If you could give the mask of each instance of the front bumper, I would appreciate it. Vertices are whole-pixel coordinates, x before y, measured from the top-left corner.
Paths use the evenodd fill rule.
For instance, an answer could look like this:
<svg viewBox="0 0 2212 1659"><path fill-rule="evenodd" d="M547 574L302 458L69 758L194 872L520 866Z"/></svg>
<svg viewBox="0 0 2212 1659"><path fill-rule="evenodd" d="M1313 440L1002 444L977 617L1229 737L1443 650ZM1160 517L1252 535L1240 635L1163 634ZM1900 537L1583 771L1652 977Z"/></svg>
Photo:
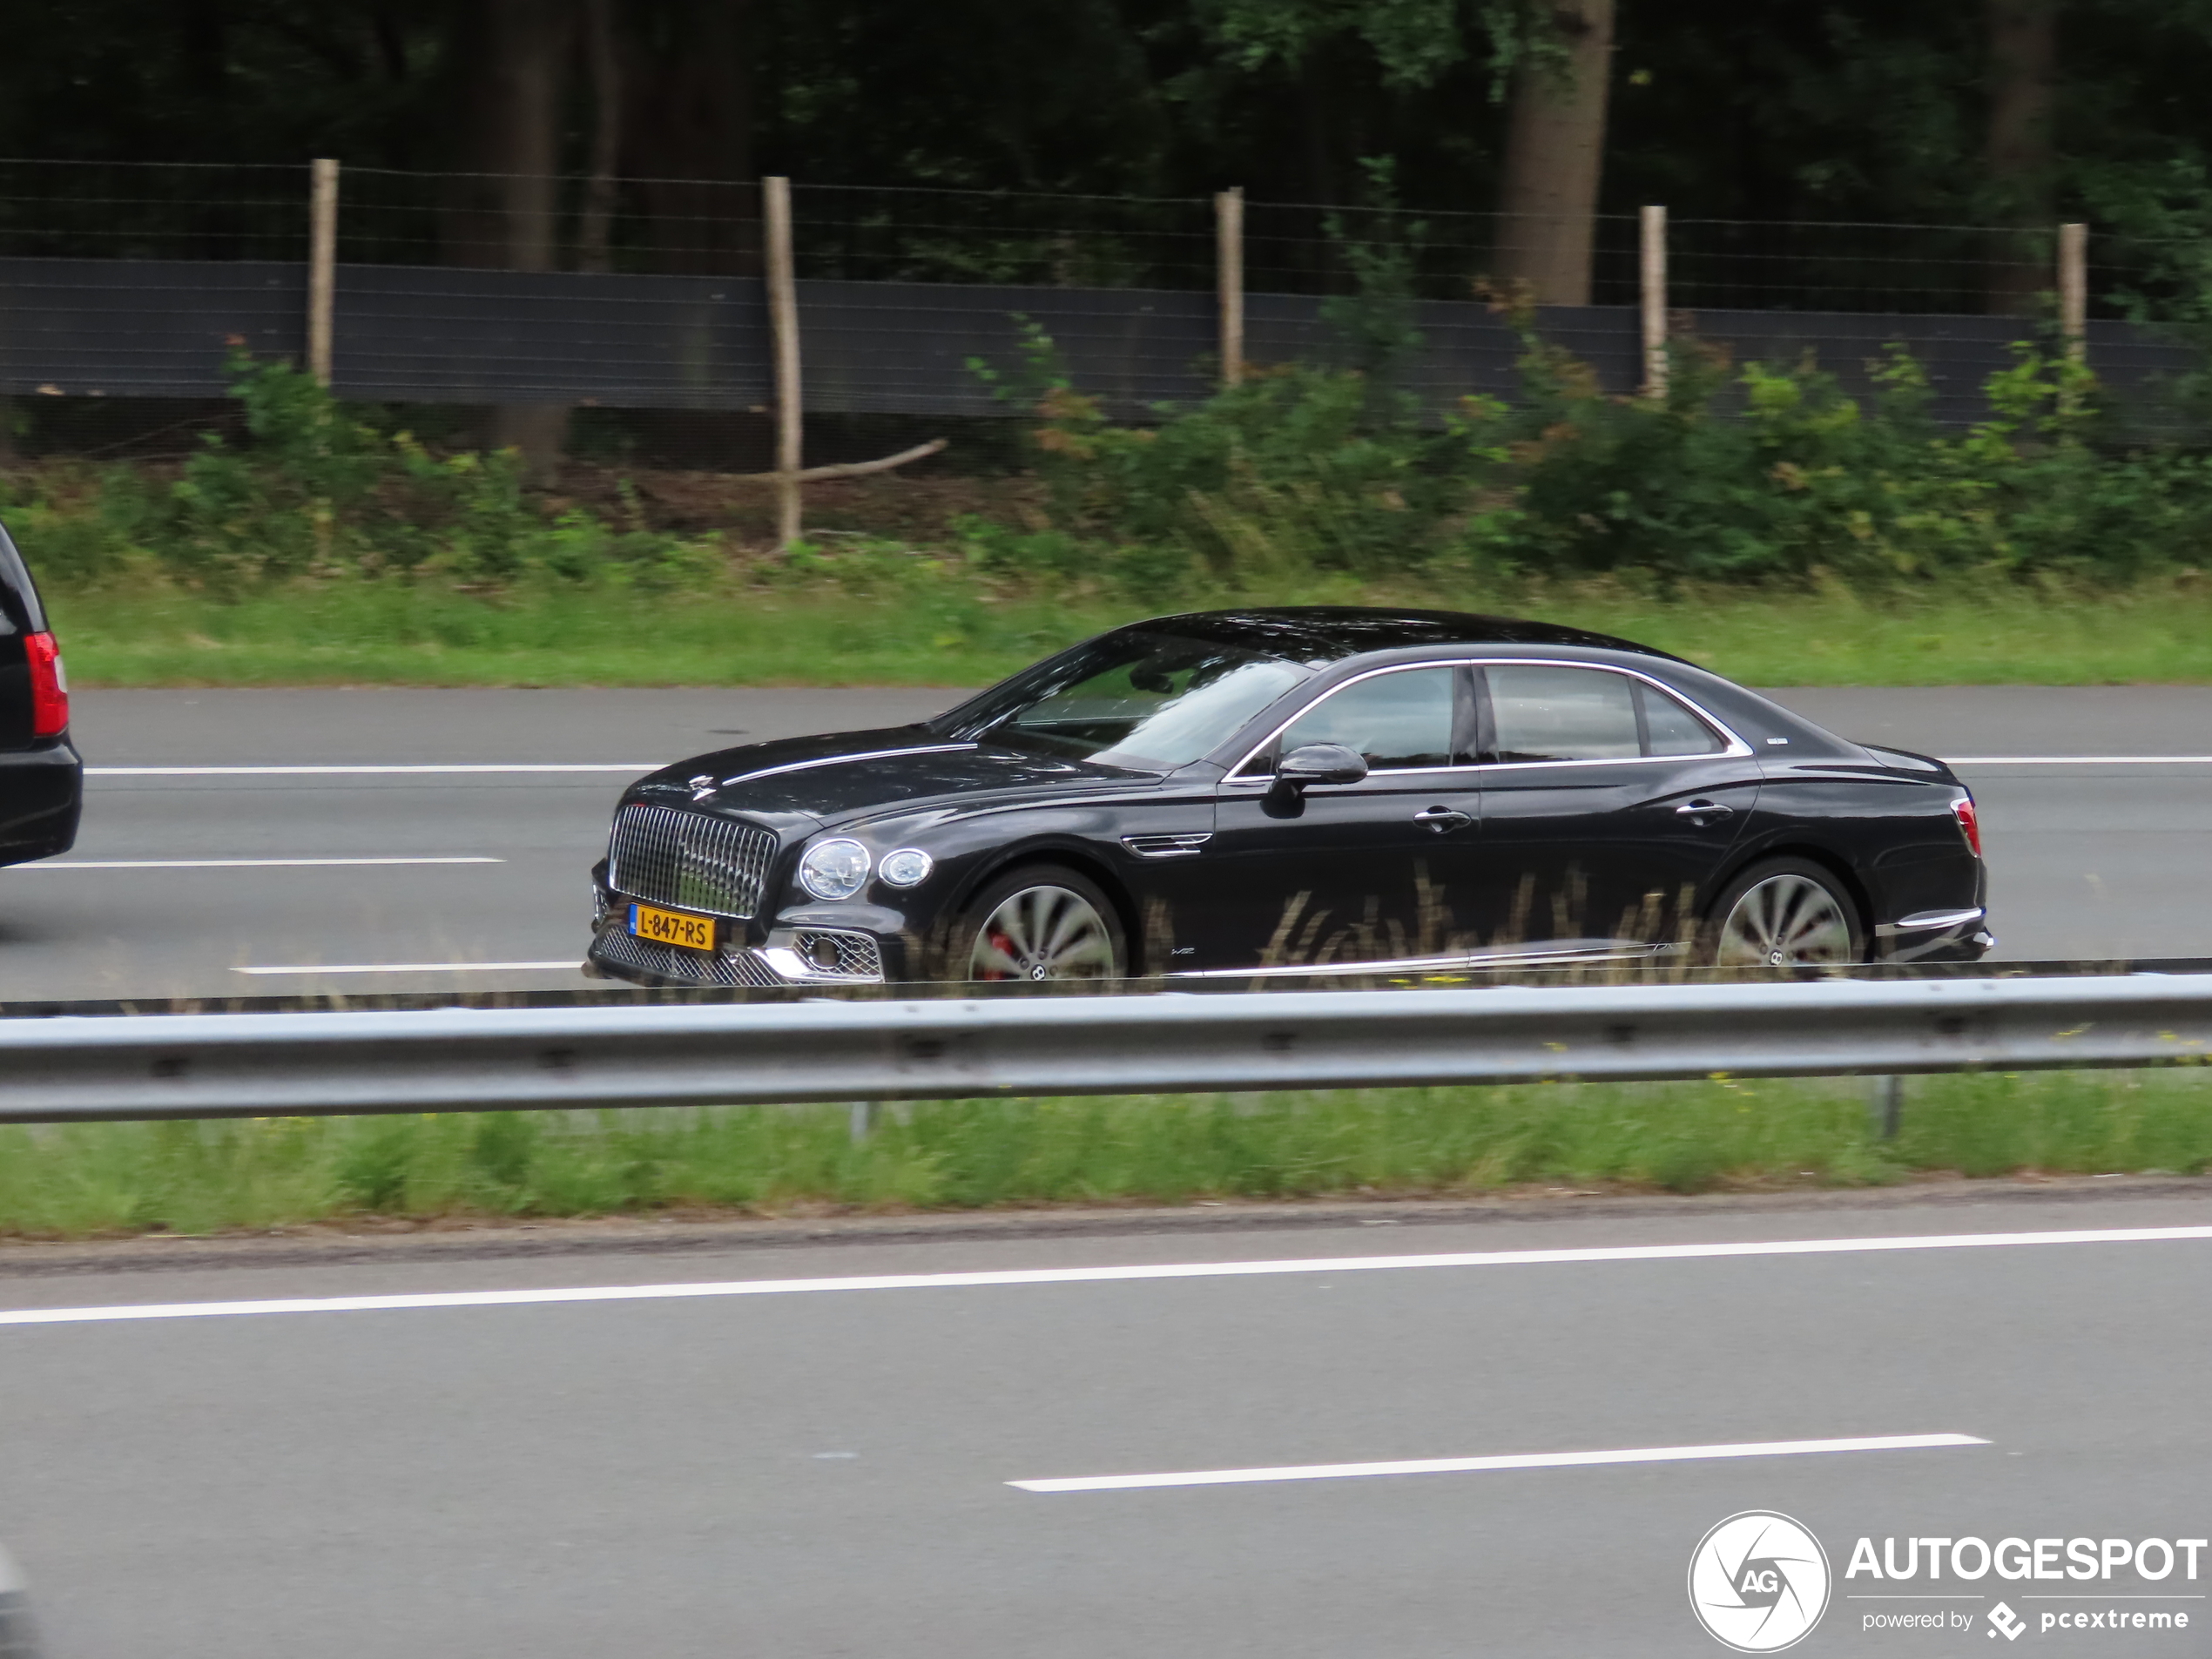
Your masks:
<svg viewBox="0 0 2212 1659"><path fill-rule="evenodd" d="M760 988L880 984L886 981L884 941L860 930L819 927L786 927L772 931L762 944L728 941L714 951L690 949L636 937L629 931L627 906L617 901L598 919L587 957L588 965L609 976L646 986L714 986Z"/></svg>

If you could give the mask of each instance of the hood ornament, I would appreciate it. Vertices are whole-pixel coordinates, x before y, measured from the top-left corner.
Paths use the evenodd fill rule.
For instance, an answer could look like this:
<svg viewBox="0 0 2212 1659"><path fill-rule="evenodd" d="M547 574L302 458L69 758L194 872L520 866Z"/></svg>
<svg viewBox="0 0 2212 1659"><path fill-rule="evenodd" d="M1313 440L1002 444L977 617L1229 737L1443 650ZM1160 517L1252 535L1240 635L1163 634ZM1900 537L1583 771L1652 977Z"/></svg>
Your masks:
<svg viewBox="0 0 2212 1659"><path fill-rule="evenodd" d="M718 780L711 774L702 774L692 777L688 782L688 787L691 790L694 802L702 802L713 793L718 786Z"/></svg>

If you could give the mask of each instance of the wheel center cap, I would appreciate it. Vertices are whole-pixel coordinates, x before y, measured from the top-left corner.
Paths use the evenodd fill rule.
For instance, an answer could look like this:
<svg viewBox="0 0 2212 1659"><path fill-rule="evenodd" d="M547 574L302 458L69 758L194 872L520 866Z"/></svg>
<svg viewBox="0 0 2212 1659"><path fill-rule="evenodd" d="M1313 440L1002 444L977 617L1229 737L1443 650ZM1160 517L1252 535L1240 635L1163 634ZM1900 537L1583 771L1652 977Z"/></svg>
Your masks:
<svg viewBox="0 0 2212 1659"><path fill-rule="evenodd" d="M1785 956L1784 952L1778 949L1770 952L1769 958L1770 964L1776 966L1784 965Z"/></svg>
<svg viewBox="0 0 2212 1659"><path fill-rule="evenodd" d="M1049 976L1049 971L1046 964L1040 962L1031 966L1028 975L1032 981L1045 981Z"/></svg>

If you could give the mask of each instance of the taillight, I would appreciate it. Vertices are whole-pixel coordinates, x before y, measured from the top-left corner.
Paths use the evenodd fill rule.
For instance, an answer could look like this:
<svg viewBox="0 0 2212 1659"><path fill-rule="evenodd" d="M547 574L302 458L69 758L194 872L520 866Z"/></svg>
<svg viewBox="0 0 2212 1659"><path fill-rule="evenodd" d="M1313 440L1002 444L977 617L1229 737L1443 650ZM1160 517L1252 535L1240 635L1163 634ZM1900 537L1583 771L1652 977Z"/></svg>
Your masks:
<svg viewBox="0 0 2212 1659"><path fill-rule="evenodd" d="M1976 806L1970 796L1953 800L1952 809L1971 852L1978 858L1982 857L1982 845Z"/></svg>
<svg viewBox="0 0 2212 1659"><path fill-rule="evenodd" d="M59 736L68 728L69 702L66 675L57 643L50 632L37 632L24 637L31 689L33 737L42 738Z"/></svg>

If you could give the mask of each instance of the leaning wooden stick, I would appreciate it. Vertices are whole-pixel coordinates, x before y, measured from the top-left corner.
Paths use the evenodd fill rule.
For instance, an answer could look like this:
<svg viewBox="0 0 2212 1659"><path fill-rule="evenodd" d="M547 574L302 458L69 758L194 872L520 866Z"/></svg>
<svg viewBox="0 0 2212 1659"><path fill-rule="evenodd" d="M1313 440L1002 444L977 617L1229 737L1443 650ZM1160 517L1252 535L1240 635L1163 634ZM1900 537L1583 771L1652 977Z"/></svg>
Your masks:
<svg viewBox="0 0 2212 1659"><path fill-rule="evenodd" d="M778 482L788 479L799 482L866 475L888 471L937 453L948 448L948 440L939 438L887 457L860 462L831 464L803 469L791 475L777 471L732 475L739 482Z"/></svg>

